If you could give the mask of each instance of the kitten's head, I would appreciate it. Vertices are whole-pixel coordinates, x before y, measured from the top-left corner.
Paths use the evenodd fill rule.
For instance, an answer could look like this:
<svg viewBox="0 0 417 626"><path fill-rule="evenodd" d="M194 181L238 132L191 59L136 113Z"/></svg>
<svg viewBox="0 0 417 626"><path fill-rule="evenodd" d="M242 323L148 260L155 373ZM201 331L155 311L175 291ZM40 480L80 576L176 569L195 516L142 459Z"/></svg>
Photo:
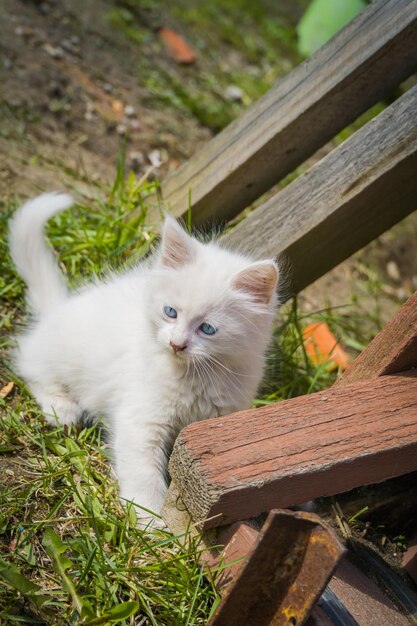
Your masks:
<svg viewBox="0 0 417 626"><path fill-rule="evenodd" d="M279 272L274 261L270 260L254 262L248 258L225 249L213 242L202 243L187 234L173 218L167 217L164 224L161 243L153 274L150 314L158 343L165 347L178 362L186 363L191 360L209 359L223 363L262 356L270 339L271 325L276 306L276 289Z"/></svg>

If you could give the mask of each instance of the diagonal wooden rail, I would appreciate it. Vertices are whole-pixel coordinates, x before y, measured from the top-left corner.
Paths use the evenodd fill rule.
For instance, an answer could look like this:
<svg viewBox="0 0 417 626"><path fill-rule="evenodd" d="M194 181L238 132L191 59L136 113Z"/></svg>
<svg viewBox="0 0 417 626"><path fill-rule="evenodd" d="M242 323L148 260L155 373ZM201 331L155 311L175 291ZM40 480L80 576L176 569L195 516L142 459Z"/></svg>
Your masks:
<svg viewBox="0 0 417 626"><path fill-rule="evenodd" d="M297 67L177 171L162 181L162 192L165 205L176 217L186 212L191 193L193 224L198 226L204 223L224 222L237 214L295 168L363 112L390 93L396 86L417 70L417 3L413 0L377 0L308 60Z"/></svg>
<svg viewBox="0 0 417 626"><path fill-rule="evenodd" d="M244 219L222 239L232 247L257 254L261 257L273 257L282 253L290 262L291 292L299 291L389 228L417 208L417 86L411 89L398 100L290 185L274 196Z"/></svg>

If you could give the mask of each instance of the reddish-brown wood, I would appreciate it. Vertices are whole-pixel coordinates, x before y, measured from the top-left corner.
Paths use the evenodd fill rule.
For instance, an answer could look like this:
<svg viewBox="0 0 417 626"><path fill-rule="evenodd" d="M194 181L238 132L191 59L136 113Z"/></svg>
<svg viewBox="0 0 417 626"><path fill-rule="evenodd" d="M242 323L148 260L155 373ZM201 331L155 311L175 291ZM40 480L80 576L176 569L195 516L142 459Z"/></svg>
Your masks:
<svg viewBox="0 0 417 626"><path fill-rule="evenodd" d="M227 588L208 626L275 626L302 625L328 582L344 550L333 532L318 516L309 513L272 510L261 530L254 539L233 584Z"/></svg>
<svg viewBox="0 0 417 626"><path fill-rule="evenodd" d="M362 572L347 559L344 559L338 567L335 575L330 582L330 589L343 604L359 626L406 626L410 623L407 617L398 612L390 598Z"/></svg>
<svg viewBox="0 0 417 626"><path fill-rule="evenodd" d="M388 374L401 372L417 367L417 291L399 310L391 320L362 353L358 356L350 367L340 378L336 385L351 383Z"/></svg>
<svg viewBox="0 0 417 626"><path fill-rule="evenodd" d="M198 560L206 567L217 572L215 583L217 591L223 593L224 589L234 581L243 564L243 560L252 549L258 537L262 524L258 524L254 519L241 522L236 522L228 526L217 529L215 542L215 547L203 552ZM221 574L217 571L221 568Z"/></svg>
<svg viewBox="0 0 417 626"><path fill-rule="evenodd" d="M211 420L195 423L185 428L178 437L170 463L170 471L188 510L195 520L206 520L205 527L222 525L255 516L276 507L287 507L319 496L335 494L361 485L382 481L417 469L417 372L407 372L401 375L383 376L375 380L340 386L313 395L296 398L255 410L250 410Z"/></svg>

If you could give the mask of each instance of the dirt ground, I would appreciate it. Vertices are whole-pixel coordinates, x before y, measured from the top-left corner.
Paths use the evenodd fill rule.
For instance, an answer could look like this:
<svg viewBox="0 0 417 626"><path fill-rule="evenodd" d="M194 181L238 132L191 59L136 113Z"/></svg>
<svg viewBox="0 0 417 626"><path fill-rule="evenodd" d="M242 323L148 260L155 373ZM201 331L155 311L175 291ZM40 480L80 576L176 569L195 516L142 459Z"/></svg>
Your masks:
<svg viewBox="0 0 417 626"><path fill-rule="evenodd" d="M0 183L2 195L6 196L33 194L40 190L68 188L94 196L94 188L114 179L116 159L122 143L126 141L128 163L138 171L150 164L149 157L155 149L167 156L159 174L163 175L193 154L210 136L210 131L175 110L159 109L146 104L149 97L139 85L135 71L134 61L137 51L124 35L113 28L106 17L110 5L100 1L87 3L76 0L44 3L34 1L2 0L0 34L1 69Z"/></svg>
<svg viewBox="0 0 417 626"><path fill-rule="evenodd" d="M140 175L152 163L161 163L156 172L161 178L197 151L214 134L199 119L172 106L155 102L138 77L138 46L107 19L114 3L103 0L84 2L80 0L1 0L0 45L0 187L2 199L34 194L42 190L67 189L93 198L103 185L112 182L116 160L122 144L126 145L126 164ZM337 306L349 303L354 298L369 298L369 283L381 282L381 305L384 319L388 318L398 305L417 288L417 217L413 215L350 260L342 264L303 293L300 301L307 311L314 311L330 303ZM150 45L146 47L148 65L176 64L166 57L166 49ZM245 63L237 52L231 62L245 68Z"/></svg>

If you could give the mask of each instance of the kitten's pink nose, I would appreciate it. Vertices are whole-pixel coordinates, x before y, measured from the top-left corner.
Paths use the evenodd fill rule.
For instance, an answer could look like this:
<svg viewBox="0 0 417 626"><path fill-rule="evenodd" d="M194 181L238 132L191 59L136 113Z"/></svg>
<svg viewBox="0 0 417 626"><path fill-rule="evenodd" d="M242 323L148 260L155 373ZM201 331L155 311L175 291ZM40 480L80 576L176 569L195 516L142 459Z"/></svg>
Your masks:
<svg viewBox="0 0 417 626"><path fill-rule="evenodd" d="M187 346L187 344L179 345L175 343L172 341L170 341L170 345L174 352L176 353L179 351L184 351Z"/></svg>

